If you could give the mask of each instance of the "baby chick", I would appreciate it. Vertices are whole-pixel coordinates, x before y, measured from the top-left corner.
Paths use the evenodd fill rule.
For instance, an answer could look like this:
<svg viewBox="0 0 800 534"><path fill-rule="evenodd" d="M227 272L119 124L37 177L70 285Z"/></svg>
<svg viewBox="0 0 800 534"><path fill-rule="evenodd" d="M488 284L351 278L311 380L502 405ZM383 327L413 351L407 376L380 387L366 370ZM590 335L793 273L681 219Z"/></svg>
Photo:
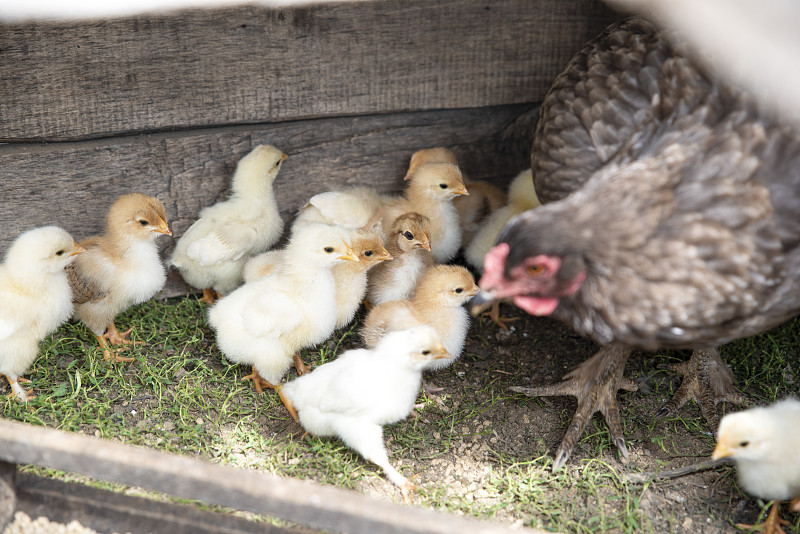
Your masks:
<svg viewBox="0 0 800 534"><path fill-rule="evenodd" d="M404 501L408 502L414 485L390 464L383 440L383 425L401 421L411 412L419 389L422 369L434 362L446 362L449 356L431 327L421 326L411 329L389 333L373 350L356 349L345 352L335 360L322 365L310 373L284 385L278 391L291 415L309 432L317 436L336 436L366 459L382 468L389 480L400 488Z"/></svg>
<svg viewBox="0 0 800 534"><path fill-rule="evenodd" d="M712 459L731 457L736 463L739 482L745 491L763 499L778 501L792 499L795 505L800 497L800 462L797 452L800 441L800 401L789 398L767 407L760 407L726 415L720 422L717 435L717 444L712 454ZM767 519L760 527L768 534L784 532L780 525L786 522L779 519L779 505L774 503ZM752 525L736 525L742 528L752 528Z"/></svg>
<svg viewBox="0 0 800 534"><path fill-rule="evenodd" d="M486 217L506 204L506 195L503 190L485 181L472 180L463 174L463 181L470 194L466 196L459 196L454 199L453 204L458 214L463 234L461 243L469 243L477 231L482 227L482 223ZM450 149L443 147L435 147L417 151L412 155L406 177L413 173L414 169L423 163L436 162L458 165L457 157Z"/></svg>
<svg viewBox="0 0 800 534"><path fill-rule="evenodd" d="M366 318L361 333L366 347L375 347L387 332L405 329L421 325L429 325L435 329L444 347L452 356L451 360L431 362L425 369L439 369L452 363L460 354L463 348L469 325L469 314L463 306L479 289L469 271L463 267L452 265L439 265L430 268L424 273L412 298L387 302L371 309Z"/></svg>
<svg viewBox="0 0 800 534"><path fill-rule="evenodd" d="M87 250L68 265L67 271L73 294L74 314L95 334L106 361L133 361L112 351L109 345L129 345L134 342L126 339L132 329L119 333L114 322L116 316L131 306L148 300L164 287L166 279L165 269L160 259L155 240L161 234L172 235L167 223L163 204L157 199L137 192L118 197L107 213L106 231L104 235L91 237L78 243Z"/></svg>
<svg viewBox="0 0 800 534"><path fill-rule="evenodd" d="M346 231L337 227L318 223L305 225L294 231L274 272L268 276L242 286L220 299L208 314L209 322L216 332L218 346L228 359L237 363L252 364L254 372L243 379L253 380L257 392L261 393L263 387L276 387L293 362L301 375L305 369L298 351L323 341L333 332L337 321L334 278L331 270L336 262L343 260L359 261L346 239Z"/></svg>
<svg viewBox="0 0 800 534"><path fill-rule="evenodd" d="M414 212L404 214L394 220L387 241L386 247L393 259L391 261L378 264L369 274L367 299L372 307L389 301L409 298L413 293L421 276L433 265L429 236L430 232L430 220L424 216Z"/></svg>
<svg viewBox="0 0 800 534"><path fill-rule="evenodd" d="M273 190L273 184L287 155L271 145L260 145L239 161L232 179L232 193L229 199L203 209L198 220L181 236L170 259L170 263L178 269L186 282L194 287L203 289L203 301L212 305L218 295L230 292L242 282L242 271L244 264L249 257L265 250L277 242L283 232L284 224L279 214Z"/></svg>
<svg viewBox="0 0 800 534"><path fill-rule="evenodd" d="M384 238L388 237L388 229L396 218L406 213L417 212L429 218L431 222L430 240L432 253L435 261L442 263L449 261L456 255L461 245L462 232L458 215L453 205L453 199L458 195L470 195L463 182L461 173L457 166L449 163L422 163L410 175L404 197L396 198L379 210L373 220L379 220L384 233Z"/></svg>
<svg viewBox="0 0 800 534"><path fill-rule="evenodd" d="M67 232L55 226L48 226L27 231L16 238L9 249L4 262L0 267L0 300L4 304L0 308L0 375L5 375L12 389L12 394L23 402L34 397L28 392L17 383L28 381L20 377L38 356L40 342L70 317L73 311L72 296L65 268L83 248L76 244Z"/></svg>
<svg viewBox="0 0 800 534"><path fill-rule="evenodd" d="M330 191L314 195L300 211L292 226L296 226L311 222L319 222L341 226L347 228L366 228L375 214L384 204L387 199L370 187L352 187L339 191Z"/></svg>
<svg viewBox="0 0 800 534"><path fill-rule="evenodd" d="M532 171L529 169L519 174L509 185L507 205L495 211L483 220L480 230L476 233L465 249L464 256L467 262L479 272L483 272L484 255L496 244L502 230L508 221L515 216L540 205L534 187L532 177ZM519 318L502 318L499 314L499 302L494 302L488 316L504 330L509 331L507 324Z"/></svg>

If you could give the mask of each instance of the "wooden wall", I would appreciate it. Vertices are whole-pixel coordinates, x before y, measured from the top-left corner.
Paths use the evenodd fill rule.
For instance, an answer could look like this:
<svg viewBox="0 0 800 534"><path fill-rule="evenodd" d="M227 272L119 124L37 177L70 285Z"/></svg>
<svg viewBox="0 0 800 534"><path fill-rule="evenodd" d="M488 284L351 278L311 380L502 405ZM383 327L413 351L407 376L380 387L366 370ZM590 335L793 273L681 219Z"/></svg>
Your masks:
<svg viewBox="0 0 800 534"><path fill-rule="evenodd" d="M177 237L191 224L200 208L226 196L229 177L237 161L257 144L272 143L290 155L274 187L286 222L310 195L338 186L368 183L383 191L397 191L410 154L421 147L444 145L455 149L464 170L473 178L493 180L502 185L528 165L530 137L538 105L550 83L580 46L618 16L596 0L381 0L268 9L248 6L215 10L197 10L105 20L0 25L0 225L0 252L23 230L46 224L60 224L79 239L102 231L106 209L119 194L138 190L161 198ZM186 289L173 275L164 294L175 295ZM160 238L167 250L173 245L171 238Z"/></svg>

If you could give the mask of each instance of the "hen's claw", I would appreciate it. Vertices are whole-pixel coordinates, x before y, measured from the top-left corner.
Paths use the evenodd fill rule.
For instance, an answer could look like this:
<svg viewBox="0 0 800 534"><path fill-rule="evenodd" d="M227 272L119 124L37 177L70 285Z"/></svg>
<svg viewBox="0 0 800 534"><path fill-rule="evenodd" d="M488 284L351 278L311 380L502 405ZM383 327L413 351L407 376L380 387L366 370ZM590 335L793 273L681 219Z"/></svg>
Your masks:
<svg viewBox="0 0 800 534"><path fill-rule="evenodd" d="M735 377L725 363L716 349L698 349L693 352L689 360L675 364L669 364L668 368L682 374L684 378L680 386L671 399L656 413L656 417L663 418L674 414L690 399L696 402L713 432L715 433L720 421L720 416L717 410L717 405L722 401L740 404L746 401L737 391L734 385Z"/></svg>
<svg viewBox="0 0 800 534"><path fill-rule="evenodd" d="M572 395L578 399L578 406L572 421L556 453L552 471L558 471L570 457L585 427L595 412L599 411L603 414L612 440L620 452L622 461L627 461L628 453L624 440L616 398L617 390L637 391L638 387L635 382L623 376L624 368L631 349L623 345L611 344L603 347L594 355L564 377L564 381L554 385L535 387L512 387L511 390L530 396Z"/></svg>

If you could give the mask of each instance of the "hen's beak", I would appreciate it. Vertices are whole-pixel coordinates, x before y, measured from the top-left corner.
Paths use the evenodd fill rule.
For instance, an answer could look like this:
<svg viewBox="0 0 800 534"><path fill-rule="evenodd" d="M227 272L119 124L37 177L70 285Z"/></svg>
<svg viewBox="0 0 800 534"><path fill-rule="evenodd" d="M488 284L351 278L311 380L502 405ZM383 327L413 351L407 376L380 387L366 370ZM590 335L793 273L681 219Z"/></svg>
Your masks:
<svg viewBox="0 0 800 534"><path fill-rule="evenodd" d="M725 442L718 442L713 451L711 456L712 460L717 460L723 458L729 457L733 454L731 450L726 446Z"/></svg>
<svg viewBox="0 0 800 534"><path fill-rule="evenodd" d="M87 250L83 247L76 243L74 245L74 251L68 256L73 256L86 251Z"/></svg>
<svg viewBox="0 0 800 534"><path fill-rule="evenodd" d="M496 299L493 291L481 290L468 302L470 312L473 317L477 316L489 308Z"/></svg>

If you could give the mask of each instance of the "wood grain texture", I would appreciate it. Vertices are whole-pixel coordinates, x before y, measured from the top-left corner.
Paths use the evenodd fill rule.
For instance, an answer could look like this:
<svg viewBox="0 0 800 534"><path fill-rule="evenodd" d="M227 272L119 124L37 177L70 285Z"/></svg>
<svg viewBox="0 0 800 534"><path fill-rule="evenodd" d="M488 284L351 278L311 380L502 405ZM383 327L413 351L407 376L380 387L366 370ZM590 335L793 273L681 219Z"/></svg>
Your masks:
<svg viewBox="0 0 800 534"><path fill-rule="evenodd" d="M29 140L76 140L126 134L242 124L258 124L301 119L421 110L468 108L540 101L553 79L577 50L616 16L598 0L436 0L373 0L267 9L249 6L216 10L198 10L97 21L34 23L0 26L0 140L14 142Z"/></svg>
<svg viewBox="0 0 800 534"><path fill-rule="evenodd" d="M420 148L444 145L454 149L463 168L473 179L489 179L503 186L519 171L529 166L529 148L538 107L527 104L479 109L408 113L374 116L296 121L264 126L224 128L147 135L69 143L0 145L0 223L5 230L0 235L0 250L3 254L17 234L31 228L51 224L62 226L78 240L104 232L106 210L119 195L136 191L157 197L164 203L170 226L177 238L194 222L200 209L227 197L230 176L238 160L259 144L274 144L289 155L274 186L283 219L289 224L296 212L313 194L350 185L370 185L383 192L401 192L402 179L411 154ZM189 290L173 272L161 297L184 294ZM174 243L172 238L160 237L158 242L169 254Z"/></svg>
<svg viewBox="0 0 800 534"><path fill-rule="evenodd" d="M162 492L175 496L276 517L303 525L356 534L389 533L480 533L543 532L538 530L519 530L498 524L439 513L410 506L402 506L377 500L338 488L236 468L212 464L188 457L5 420L0 420L0 461L49 467L112 482L119 482Z"/></svg>

